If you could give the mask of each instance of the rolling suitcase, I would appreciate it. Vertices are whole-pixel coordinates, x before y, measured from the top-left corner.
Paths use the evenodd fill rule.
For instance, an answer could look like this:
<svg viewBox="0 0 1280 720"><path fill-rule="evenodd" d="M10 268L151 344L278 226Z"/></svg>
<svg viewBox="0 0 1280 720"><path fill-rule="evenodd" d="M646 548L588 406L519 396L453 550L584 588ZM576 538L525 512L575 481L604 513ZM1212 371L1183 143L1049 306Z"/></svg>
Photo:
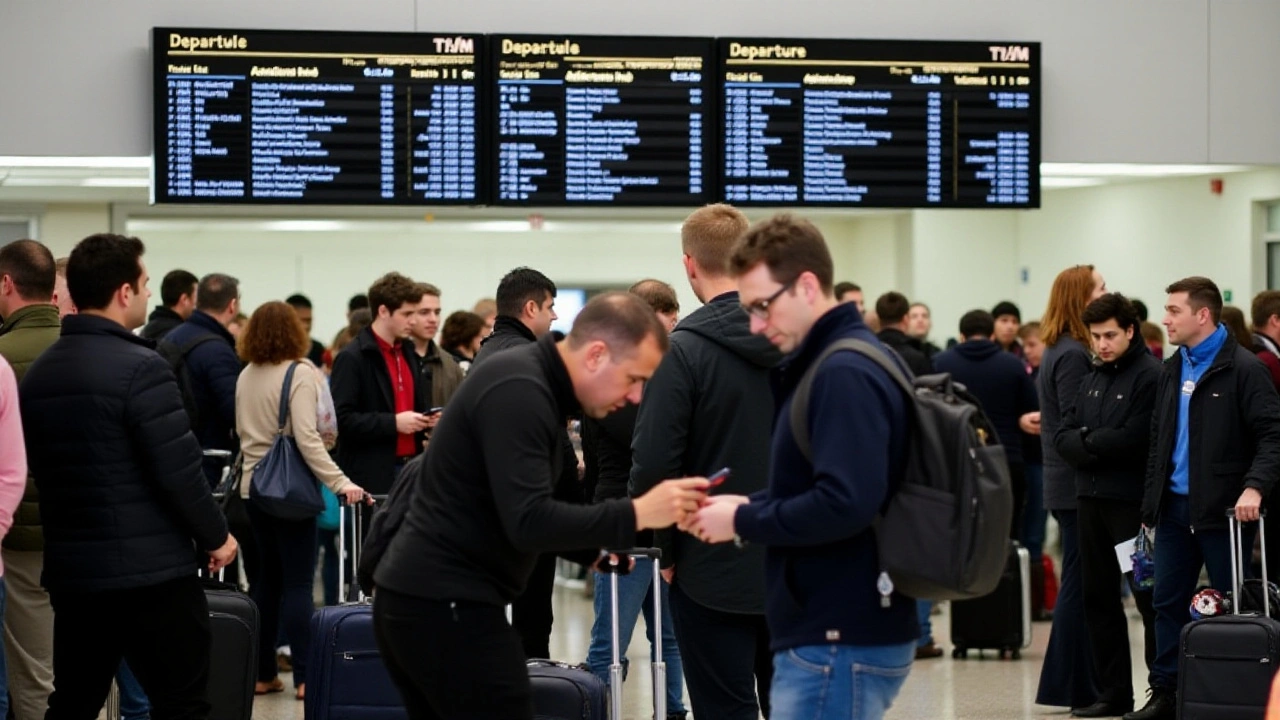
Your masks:
<svg viewBox="0 0 1280 720"><path fill-rule="evenodd" d="M995 590L986 596L967 600L951 601L951 635L953 646L952 658L965 659L970 649L981 651L989 649L997 650L1001 658L1020 659L1022 650L1031 645L1031 598L1029 552L1017 543L1011 541L1008 560L1003 574Z"/></svg>
<svg viewBox="0 0 1280 720"><path fill-rule="evenodd" d="M308 661L304 716L306 720L408 720L400 695L380 657L373 626L372 605L365 599L353 577L347 604L317 609L311 620L311 645ZM342 504L339 526L339 592L343 589L346 569L346 514L354 509ZM363 512L353 511L355 534L353 566L358 566L358 560Z"/></svg>
<svg viewBox="0 0 1280 720"><path fill-rule="evenodd" d="M234 586L206 579L204 590L209 610L211 637L211 659L208 683L208 697L211 704L210 720L250 720L254 698L260 630L258 609L253 600Z"/></svg>
<svg viewBox="0 0 1280 720"><path fill-rule="evenodd" d="M240 587L222 582L224 574L221 570L217 580L206 578L202 581L209 611L211 637L208 697L211 704L210 720L251 720L260 636L259 611L255 603ZM232 452L220 450L204 450L204 457L222 460L223 466L219 483L214 490L215 499L222 500L228 492L238 492L238 483L233 481L231 469ZM236 562L242 562L238 555Z"/></svg>
<svg viewBox="0 0 1280 720"><path fill-rule="evenodd" d="M579 666L538 659L530 660L528 664L536 718L563 720L619 720L623 718L622 705L623 668L619 643L618 592L618 575L611 573L612 656L608 688L591 671ZM641 556L653 559L654 637L656 661L652 664L654 695L654 718L666 718L666 668L661 647L662 635L660 549L636 548L612 552L623 560L632 556Z"/></svg>
<svg viewBox="0 0 1280 720"><path fill-rule="evenodd" d="M1191 622L1182 629L1177 694L1178 717L1183 720L1262 720L1266 713L1271 683L1280 663L1280 622L1270 617L1270 593L1263 593L1263 614L1244 614L1240 612L1241 582L1245 567L1242 562L1241 524L1235 520L1234 509L1228 509L1232 559L1233 614ZM1263 540L1263 588L1268 581L1266 566L1266 544ZM1259 520L1259 533L1265 535L1265 518Z"/></svg>

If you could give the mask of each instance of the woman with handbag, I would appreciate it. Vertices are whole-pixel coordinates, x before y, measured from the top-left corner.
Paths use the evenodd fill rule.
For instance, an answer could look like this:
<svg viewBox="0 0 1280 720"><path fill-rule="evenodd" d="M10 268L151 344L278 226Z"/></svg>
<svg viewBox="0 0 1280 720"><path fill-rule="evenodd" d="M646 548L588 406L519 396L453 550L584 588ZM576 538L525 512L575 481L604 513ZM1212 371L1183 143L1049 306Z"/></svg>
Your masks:
<svg viewBox="0 0 1280 720"><path fill-rule="evenodd" d="M292 649L294 682L298 700L304 697L310 621L313 610L312 591L316 544L316 517L324 507L318 485L322 483L346 502L362 502L366 493L343 474L327 452L320 426L327 426L324 379L320 371L304 359L311 342L293 308L282 302L268 302L254 312L237 343L240 357L248 364L239 377L236 390L236 426L241 441L242 479L240 488L261 553L258 576L251 578L251 594L260 611L262 639L275 639L281 626ZM263 642L259 651L257 693L283 692L284 683L278 678L274 642Z"/></svg>

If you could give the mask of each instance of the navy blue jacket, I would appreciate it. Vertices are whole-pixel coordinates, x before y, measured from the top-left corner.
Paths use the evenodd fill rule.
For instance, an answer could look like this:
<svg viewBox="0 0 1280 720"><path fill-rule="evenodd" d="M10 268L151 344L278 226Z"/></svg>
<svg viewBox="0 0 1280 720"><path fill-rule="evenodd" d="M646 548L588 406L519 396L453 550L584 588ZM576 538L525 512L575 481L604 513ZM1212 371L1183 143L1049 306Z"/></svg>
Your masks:
<svg viewBox="0 0 1280 720"><path fill-rule="evenodd" d="M235 416L235 390L239 375L243 367L235 351L235 338L213 317L197 309L185 322L165 335L164 340L179 346L200 336L210 334L220 338L224 341L205 342L193 348L186 358L186 364L199 414L199 427L193 429L203 449L238 450L238 444L234 440Z"/></svg>
<svg viewBox="0 0 1280 720"><path fill-rule="evenodd" d="M877 540L871 524L901 480L905 469L909 414L903 392L874 361L850 352L837 353L823 363L815 378L809 412L814 463L805 459L794 440L789 417L794 391L804 373L826 347L838 339L855 338L881 345L852 305L843 303L818 319L803 343L774 373L776 410L768 488L736 511L735 530L746 542L766 545L767 618L774 652L804 646L831 644L866 646L915 642L919 634L915 600L894 592L889 608L882 608L876 584L880 572Z"/></svg>
<svg viewBox="0 0 1280 720"><path fill-rule="evenodd" d="M64 318L61 337L35 361L21 384L21 410L31 472L37 486L45 540L42 584L51 591L94 592L145 587L194 575L205 554L222 546L227 539L227 525L201 474L201 451L190 429L176 380L166 361L153 351L154 342L133 335L116 322L92 315L80 314Z"/></svg>
<svg viewBox="0 0 1280 720"><path fill-rule="evenodd" d="M1009 463L1023 463L1023 436L1019 427L1019 419L1023 414L1040 410L1035 387L1026 366L1014 354L1003 351L994 341L981 339L966 341L936 356L933 361L936 372L950 373L954 380L961 383L981 402L983 409L994 426Z"/></svg>

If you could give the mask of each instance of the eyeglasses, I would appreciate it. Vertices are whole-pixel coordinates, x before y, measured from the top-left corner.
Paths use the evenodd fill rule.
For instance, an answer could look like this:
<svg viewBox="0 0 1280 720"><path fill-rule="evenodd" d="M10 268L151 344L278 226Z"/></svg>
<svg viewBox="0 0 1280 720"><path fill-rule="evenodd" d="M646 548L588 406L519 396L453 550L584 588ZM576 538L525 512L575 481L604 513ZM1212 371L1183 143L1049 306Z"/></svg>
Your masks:
<svg viewBox="0 0 1280 720"><path fill-rule="evenodd" d="M788 291L796 284L798 277L785 284L777 291L766 299L761 300L748 304L744 303L740 305L746 313L762 320L768 320L771 307L783 293Z"/></svg>

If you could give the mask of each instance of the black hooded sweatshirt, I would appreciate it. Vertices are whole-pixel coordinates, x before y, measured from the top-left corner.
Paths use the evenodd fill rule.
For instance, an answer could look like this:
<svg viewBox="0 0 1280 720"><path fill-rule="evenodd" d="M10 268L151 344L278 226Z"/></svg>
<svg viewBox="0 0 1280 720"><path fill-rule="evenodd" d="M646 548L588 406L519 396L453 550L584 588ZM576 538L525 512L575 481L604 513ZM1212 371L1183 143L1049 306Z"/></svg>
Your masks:
<svg viewBox="0 0 1280 720"><path fill-rule="evenodd" d="M774 404L769 373L782 356L764 337L750 334L748 315L740 308L736 291L716 297L683 320L672 333L670 350L647 385L638 413L632 445L631 495L640 495L664 479L686 476L705 476L727 466L732 475L714 492L721 494L749 495L767 488ZM663 550L662 566L676 566L676 581L686 595L703 606L724 612L755 614L764 613L764 547L749 545L741 550L731 543L709 545L674 529L655 532L655 544Z"/></svg>
<svg viewBox="0 0 1280 720"><path fill-rule="evenodd" d="M977 397L995 427L1009 463L1023 463L1022 436L1018 423L1021 415L1040 409L1037 394L1026 366L1015 355L1003 351L997 343L985 339L967 341L936 356L933 361L936 372L949 372L954 380L965 385L969 392Z"/></svg>

